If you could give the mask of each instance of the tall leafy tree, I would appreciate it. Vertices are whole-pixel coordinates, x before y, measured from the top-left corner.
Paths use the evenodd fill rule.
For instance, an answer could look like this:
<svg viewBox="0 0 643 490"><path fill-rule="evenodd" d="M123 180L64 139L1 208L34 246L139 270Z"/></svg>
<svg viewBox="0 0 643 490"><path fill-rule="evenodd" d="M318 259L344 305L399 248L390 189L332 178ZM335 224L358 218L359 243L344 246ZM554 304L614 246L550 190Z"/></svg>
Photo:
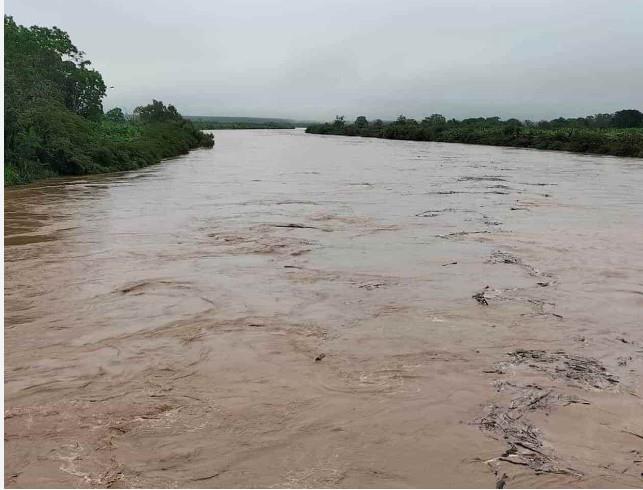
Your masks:
<svg viewBox="0 0 643 490"><path fill-rule="evenodd" d="M166 107L163 101L153 100L152 104L135 108L133 115L143 122L153 122L176 121L182 120L182 117L173 105L169 105Z"/></svg>
<svg viewBox="0 0 643 490"><path fill-rule="evenodd" d="M183 119L174 106L155 101L150 105L139 108L140 121L128 123L119 108L104 116L102 103L106 90L101 74L92 68L84 53L73 44L67 33L56 27L49 28L36 26L27 27L16 24L11 16L4 16L5 118L5 182L16 183L52 175L78 174L129 169L156 162L162 158L178 155L198 146L213 146L213 138L195 129L191 123Z"/></svg>

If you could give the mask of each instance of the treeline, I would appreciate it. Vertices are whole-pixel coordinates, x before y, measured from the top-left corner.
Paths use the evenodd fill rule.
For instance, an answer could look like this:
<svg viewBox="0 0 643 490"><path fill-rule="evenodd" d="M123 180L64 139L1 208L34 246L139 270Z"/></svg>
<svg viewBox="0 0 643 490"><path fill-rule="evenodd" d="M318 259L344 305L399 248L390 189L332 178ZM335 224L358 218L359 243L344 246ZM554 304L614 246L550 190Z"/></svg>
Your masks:
<svg viewBox="0 0 643 490"><path fill-rule="evenodd" d="M191 121L197 128L205 130L228 129L295 129L294 121L288 119L257 117L250 117L214 116L184 116Z"/></svg>
<svg viewBox="0 0 643 490"><path fill-rule="evenodd" d="M611 114L599 114L592 116L577 118L559 118L549 121L532 122L515 119L503 120L499 117L479 118L472 118L461 120L451 119L447 120L443 115L434 114L419 121L400 115L396 121L385 122L379 119L368 121L366 117L360 116L352 123L346 123L343 116L337 116L334 122L310 125L305 129L308 133L371 137L406 140L450 142L556 150L636 157L643 157L643 113L637 110L622 110Z"/></svg>
<svg viewBox="0 0 643 490"><path fill-rule="evenodd" d="M243 121L235 122L202 121L192 121L195 127L201 130L213 130L236 129L293 129L296 127L291 124L272 121L268 122L241 122Z"/></svg>
<svg viewBox="0 0 643 490"><path fill-rule="evenodd" d="M40 178L62 175L76 175L134 169L157 162L164 158L186 153L196 147L213 147L214 136L200 132L192 123L181 116L174 107L155 100L151 104L136 108L132 117L127 120L119 107L104 113L102 102L106 92L106 86L99 72L91 68L91 63L71 41L67 33L57 28L27 27L16 24L10 16L4 16L5 119L4 176L6 185L24 183Z"/></svg>

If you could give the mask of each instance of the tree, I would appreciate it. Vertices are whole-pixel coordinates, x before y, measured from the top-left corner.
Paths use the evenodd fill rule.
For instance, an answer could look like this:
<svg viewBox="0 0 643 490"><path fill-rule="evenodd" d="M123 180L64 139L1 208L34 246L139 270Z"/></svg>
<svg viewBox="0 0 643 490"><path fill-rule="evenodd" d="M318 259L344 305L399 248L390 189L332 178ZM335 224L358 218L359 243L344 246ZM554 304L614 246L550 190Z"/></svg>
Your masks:
<svg viewBox="0 0 643 490"><path fill-rule="evenodd" d="M439 114L432 114L432 115L424 118L422 122L423 125L432 126L442 126L446 124L446 119L443 115Z"/></svg>
<svg viewBox="0 0 643 490"><path fill-rule="evenodd" d="M116 122L118 123L125 122L125 117L121 108L117 107L115 107L107 112L106 114L105 112L105 119L112 122Z"/></svg>
<svg viewBox="0 0 643 490"><path fill-rule="evenodd" d="M519 120L514 118L510 118L504 123L508 126L515 127L520 127L522 126L522 122Z"/></svg>
<svg viewBox="0 0 643 490"><path fill-rule="evenodd" d="M628 128L643 127L643 113L637 110L631 109L627 110L623 110L617 111L614 115L612 119L612 123L614 127L621 128Z"/></svg>
<svg viewBox="0 0 643 490"><path fill-rule="evenodd" d="M138 118L142 122L146 123L155 122L176 121L180 121L183 119L174 106L172 105L165 106L162 101L153 100L153 102L145 106L139 106L134 109L134 116Z"/></svg>
<svg viewBox="0 0 643 490"><path fill-rule="evenodd" d="M601 114L596 114L592 117L593 121L593 126L599 128L607 128L612 126L612 122L613 116L612 114L603 113Z"/></svg>
<svg viewBox="0 0 643 490"><path fill-rule="evenodd" d="M90 67L91 63L84 58L84 53L74 46L67 33L57 28L19 26L10 16L4 16L5 105L4 109L5 127L4 167L6 184L24 183L42 177L132 169L183 153L200 146L211 147L214 143L213 137L196 130L190 122L183 120L174 106L155 101L150 105L139 108L138 116L145 121L158 121L158 124L129 124L120 109L116 108L103 115L102 103L106 88L101 75ZM123 124L105 124L108 120Z"/></svg>
<svg viewBox="0 0 643 490"><path fill-rule="evenodd" d="M90 119L98 120L102 114L102 100L105 95L106 87L100 74L89 67L92 62L84 59L84 53L76 48L71 41L67 33L56 27L49 28L36 26L28 28L16 24L11 16L5 16L5 100L11 100L14 108L19 105L25 108L36 103L58 101L77 114Z"/></svg>
<svg viewBox="0 0 643 490"><path fill-rule="evenodd" d="M368 127L368 123L369 125L367 118L364 116L358 116L355 121L355 126L360 129Z"/></svg>
<svg viewBox="0 0 643 490"><path fill-rule="evenodd" d="M65 103L68 108L80 115L93 120L98 120L103 113L102 100L106 92L106 87L101 76L96 70L86 68L90 65L90 61L82 61L77 69L72 71L66 79Z"/></svg>

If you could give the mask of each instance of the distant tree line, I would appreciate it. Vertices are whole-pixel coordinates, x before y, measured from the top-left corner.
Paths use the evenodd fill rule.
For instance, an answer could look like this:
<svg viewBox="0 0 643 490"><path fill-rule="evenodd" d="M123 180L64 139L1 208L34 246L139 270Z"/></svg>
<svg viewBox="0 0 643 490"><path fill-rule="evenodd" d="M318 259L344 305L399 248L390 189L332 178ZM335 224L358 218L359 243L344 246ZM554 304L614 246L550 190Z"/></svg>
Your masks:
<svg viewBox="0 0 643 490"><path fill-rule="evenodd" d="M71 41L67 33L57 28L27 27L16 24L10 15L4 17L5 119L4 176L6 185L26 182L39 178L61 175L72 175L134 169L157 162L164 158L181 154L198 147L211 147L214 143L213 137L200 131L180 115L174 107L155 100L151 104L137 108L132 118L126 118L121 109L116 107L104 114L102 102L107 88L99 72L91 68L91 63Z"/></svg>
<svg viewBox="0 0 643 490"><path fill-rule="evenodd" d="M503 120L499 117L469 118L461 120L449 119L440 114L433 114L419 121L401 115L394 121L385 122L380 119L369 121L363 116L357 117L353 123L347 123L342 116L337 116L334 122L310 125L305 129L308 133L371 137L391 139L451 142L557 150L636 157L643 157L643 112L632 109L618 111L612 114L598 114L591 116L576 118L559 118L548 121L523 121L512 119Z"/></svg>
<svg viewBox="0 0 643 490"><path fill-rule="evenodd" d="M294 129L295 125L288 123L275 121L263 122L248 122L240 121L236 122L230 121L192 121L195 127L202 130L215 130L238 129Z"/></svg>

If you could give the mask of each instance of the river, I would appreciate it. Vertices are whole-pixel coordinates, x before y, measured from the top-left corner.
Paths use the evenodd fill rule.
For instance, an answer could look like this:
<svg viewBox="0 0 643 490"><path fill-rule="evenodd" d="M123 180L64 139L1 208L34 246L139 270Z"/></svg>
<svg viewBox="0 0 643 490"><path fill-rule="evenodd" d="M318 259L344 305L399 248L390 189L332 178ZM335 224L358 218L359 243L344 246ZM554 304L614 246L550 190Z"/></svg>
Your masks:
<svg viewBox="0 0 643 490"><path fill-rule="evenodd" d="M570 486L641 487L643 467L643 160L506 148L309 135L300 130L216 131L216 146L134 172L46 181L5 190L5 484L9 487L427 487L553 487Z"/></svg>

